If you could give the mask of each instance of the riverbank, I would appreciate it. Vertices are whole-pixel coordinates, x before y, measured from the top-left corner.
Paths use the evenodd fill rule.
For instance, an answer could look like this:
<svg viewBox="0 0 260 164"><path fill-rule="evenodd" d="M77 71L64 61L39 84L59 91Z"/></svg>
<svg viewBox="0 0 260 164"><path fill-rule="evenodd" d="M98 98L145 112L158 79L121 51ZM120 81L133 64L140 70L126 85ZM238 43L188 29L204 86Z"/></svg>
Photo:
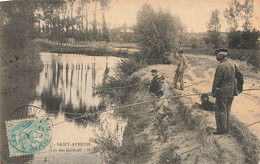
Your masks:
<svg viewBox="0 0 260 164"><path fill-rule="evenodd" d="M44 40L35 40L36 43L41 47L41 51L45 52L56 53L75 54L79 54L91 56L105 56L103 55L110 56L121 57L125 57L130 53L132 53L136 51L136 45L131 43L126 44L122 43L123 44L116 43L96 42L91 42L72 44L59 44L57 43Z"/></svg>
<svg viewBox="0 0 260 164"><path fill-rule="evenodd" d="M235 98L231 109L232 113L230 120L231 129L236 131L224 137L211 134L216 129L214 112L204 111L195 106L195 102L200 103L200 96L196 96L180 98L176 98L170 102L169 106L173 113L173 120L169 122L168 129L164 130L167 135L167 141L160 140L156 140L158 136L156 128L154 125L156 121L155 115L150 112L152 108L152 103L148 103L125 109L118 109L122 115L127 115L128 121L124 134L123 145L113 157L112 162L116 160L125 163L219 163L257 163L260 157L259 148L259 133L260 129L258 124L246 128L245 126L259 120L260 113L258 109L260 105L258 101L260 97L259 92L254 91L250 92L244 92ZM215 69L217 63L214 57L201 55L187 55L190 66L184 76L185 84L185 90L181 91L177 89L171 89L171 96L210 92ZM141 78L142 85L138 87L138 91L131 95L132 98L126 103L130 104L151 99L151 97L147 92L147 84L151 79L150 70L154 68L158 70L159 74L164 74L168 76L166 80L172 87L172 83L174 75L175 65L152 65L144 68L130 76L129 78ZM259 87L260 80L258 75L250 72L245 66L245 62L235 61L238 64L245 77L245 89ZM210 100L214 103L214 98Z"/></svg>

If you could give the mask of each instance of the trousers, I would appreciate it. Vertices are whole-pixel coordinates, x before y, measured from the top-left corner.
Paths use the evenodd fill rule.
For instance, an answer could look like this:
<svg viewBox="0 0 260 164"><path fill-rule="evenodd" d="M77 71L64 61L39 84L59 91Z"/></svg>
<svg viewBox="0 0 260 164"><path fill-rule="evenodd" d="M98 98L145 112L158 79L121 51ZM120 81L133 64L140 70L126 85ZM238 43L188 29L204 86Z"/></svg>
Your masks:
<svg viewBox="0 0 260 164"><path fill-rule="evenodd" d="M174 86L176 89L177 85L178 80L180 83L180 88L182 88L183 90L184 85L183 76L183 72L176 71L175 73L174 82Z"/></svg>
<svg viewBox="0 0 260 164"><path fill-rule="evenodd" d="M226 133L228 132L229 124L229 119L231 107L233 99L233 97L217 97L216 99L216 103L217 107L215 111L215 115L217 130L220 133Z"/></svg>

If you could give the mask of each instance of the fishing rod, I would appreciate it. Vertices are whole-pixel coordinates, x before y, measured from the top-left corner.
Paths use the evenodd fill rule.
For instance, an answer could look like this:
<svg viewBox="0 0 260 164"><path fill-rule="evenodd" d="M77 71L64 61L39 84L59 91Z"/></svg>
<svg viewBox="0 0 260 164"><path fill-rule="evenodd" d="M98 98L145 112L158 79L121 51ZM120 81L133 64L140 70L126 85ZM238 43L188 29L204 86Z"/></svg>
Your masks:
<svg viewBox="0 0 260 164"><path fill-rule="evenodd" d="M131 104L126 105L119 107L118 107L108 110L105 111L110 111L112 110L125 108L133 106L147 103L152 102L155 100L159 100L168 99L166 98L159 98L157 99L150 99L146 101L143 101ZM197 93L193 94L181 95L169 97L173 99L175 98L188 97L193 96L200 95L204 94L211 95L211 92L207 92L209 93ZM252 89L246 89L242 91L244 91L259 90L260 90L260 89L256 88ZM97 114L95 113L91 113L91 115L93 114Z"/></svg>
<svg viewBox="0 0 260 164"><path fill-rule="evenodd" d="M202 80L204 81L197 82L187 86L185 86L185 88L196 85L201 84L199 83L210 82L207 80Z"/></svg>
<svg viewBox="0 0 260 164"><path fill-rule="evenodd" d="M160 98L156 99L152 99L145 101L143 101L131 104L126 105L119 107L118 107L104 111L106 112L118 109L121 109L134 106L144 104L151 102L153 102L155 100L159 100L168 99L166 98ZM193 94L181 95L175 96L169 97L173 99L176 98L187 97L199 95L206 94L211 95L211 92L207 92L209 93L197 93ZM73 118L76 119L77 119L92 115L100 114L100 112L95 112L97 113L86 113L80 116ZM260 88L253 88L251 89L245 89L242 91L249 91L256 90L260 90ZM61 123L62 123L67 121L63 121L59 123L54 124L57 125Z"/></svg>

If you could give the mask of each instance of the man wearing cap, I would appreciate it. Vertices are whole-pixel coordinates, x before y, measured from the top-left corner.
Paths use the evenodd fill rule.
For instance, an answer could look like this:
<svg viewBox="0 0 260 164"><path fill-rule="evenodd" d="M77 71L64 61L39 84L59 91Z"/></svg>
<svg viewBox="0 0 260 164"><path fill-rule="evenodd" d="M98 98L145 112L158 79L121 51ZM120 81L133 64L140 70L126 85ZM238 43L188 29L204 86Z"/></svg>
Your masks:
<svg viewBox="0 0 260 164"><path fill-rule="evenodd" d="M174 83L174 88L177 88L177 83L179 80L180 84L180 90L183 90L184 88L183 74L185 69L188 67L188 63L187 58L183 55L183 51L180 51L178 55L178 52L176 55L178 59L178 66L175 72Z"/></svg>
<svg viewBox="0 0 260 164"><path fill-rule="evenodd" d="M149 91L153 97L153 109L157 108L156 107L156 95L155 95L156 93L159 89L159 83L158 78L157 71L156 69L152 69L151 71L153 78L151 82L151 84L149 90Z"/></svg>
<svg viewBox="0 0 260 164"><path fill-rule="evenodd" d="M227 59L228 50L226 49L219 49L215 51L216 59L220 62L217 67L215 72L213 84L212 89L212 96L216 98L216 103L217 107L215 113L215 117L216 121L217 131L213 132L215 134L224 134L228 132L230 110L234 96L236 96L243 91L243 76L235 64L233 64L229 61Z"/></svg>

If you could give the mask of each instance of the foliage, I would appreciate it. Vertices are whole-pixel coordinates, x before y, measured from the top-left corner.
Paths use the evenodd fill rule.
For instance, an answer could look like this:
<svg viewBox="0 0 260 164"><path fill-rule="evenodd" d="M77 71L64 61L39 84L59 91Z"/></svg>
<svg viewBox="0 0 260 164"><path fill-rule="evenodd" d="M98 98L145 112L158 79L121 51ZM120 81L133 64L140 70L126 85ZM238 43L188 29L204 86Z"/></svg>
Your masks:
<svg viewBox="0 0 260 164"><path fill-rule="evenodd" d="M36 8L36 3L27 3L23 1L15 2L16 1L13 1L9 2L1 3L1 16L3 21L1 24L1 34L2 34L1 38L5 47L5 48L14 50L15 49L20 49L25 47L28 41L36 37L37 31L37 30L34 25L36 21L36 19L34 15L34 12Z"/></svg>
<svg viewBox="0 0 260 164"><path fill-rule="evenodd" d="M228 34L228 44L229 48L236 48L240 46L239 43L240 45L240 36L241 32L239 31L230 31Z"/></svg>
<svg viewBox="0 0 260 164"><path fill-rule="evenodd" d="M102 30L102 40L105 40L106 42L110 42L110 38L108 29L106 23L105 19L105 15L103 13L103 17Z"/></svg>
<svg viewBox="0 0 260 164"><path fill-rule="evenodd" d="M229 48L250 49L256 49L258 45L259 32L252 28L251 23L250 25L250 20L253 16L254 9L254 0L245 0L244 4L239 4L241 3L237 0L232 0L230 4L229 5L229 9L225 9L225 16L227 19L227 21L230 26L230 31L228 35L228 42ZM244 30L242 32L237 30L239 23L240 20L243 20L243 28Z"/></svg>
<svg viewBox="0 0 260 164"><path fill-rule="evenodd" d="M137 35L137 42L141 49L143 56L148 62L149 64L162 63L168 62L167 56L174 51L178 50L180 46L180 36L183 31L183 27L179 19L173 17L170 13L159 10L157 13L150 5L146 4L142 8L138 13L137 18L137 23L135 28L135 32Z"/></svg>
<svg viewBox="0 0 260 164"><path fill-rule="evenodd" d="M228 33L228 42L229 48L247 49L256 49L258 45L258 39L260 36L260 32L255 30L249 31L232 31Z"/></svg>
<svg viewBox="0 0 260 164"><path fill-rule="evenodd" d="M132 54L128 54L128 58L127 59L125 58L118 62L117 67L113 70L115 71L115 75L106 77L102 84L98 87L97 92L101 97L105 97L108 96L114 100L120 102L121 104L127 102L131 101L131 93L135 93L137 88L140 86L140 78L132 77L134 78L129 78L132 74L142 68L146 65L139 53L136 53ZM117 88L124 86L129 86L129 87L118 89ZM110 89L105 89L108 88Z"/></svg>
<svg viewBox="0 0 260 164"><path fill-rule="evenodd" d="M118 63L116 68L115 69L115 70L117 77L127 77L131 75L135 72L146 66L147 61L143 60L142 55L140 53L136 52L137 53L129 54L127 59L123 59Z"/></svg>
<svg viewBox="0 0 260 164"><path fill-rule="evenodd" d="M120 143L117 138L116 135L111 132L107 130L102 127L100 127L99 131L100 129L101 134L95 133L95 138L92 138L89 140L97 145L94 148L95 152L100 154L104 162L109 163L111 163L115 156L115 155L119 153L120 149Z"/></svg>
<svg viewBox="0 0 260 164"><path fill-rule="evenodd" d="M210 43L214 45L214 48L218 48L219 45L221 41L220 34L220 29L221 27L219 17L219 12L216 8L216 10L212 12L210 20L208 24L207 23L208 27L208 31L209 43Z"/></svg>
<svg viewBox="0 0 260 164"><path fill-rule="evenodd" d="M199 44L199 39L198 38L193 36L192 38L191 36L190 42L191 46L193 49L198 48Z"/></svg>
<svg viewBox="0 0 260 164"><path fill-rule="evenodd" d="M2 38L1 47L1 54L4 67L7 67L13 70L41 70L42 64L39 54L39 47L31 41L36 38L39 33L38 29L35 26L37 18L36 19L35 11L39 4L35 2L29 3L22 1L12 1L10 2L5 2L0 4L1 8L1 28L0 26L1 32L1 40Z"/></svg>
<svg viewBox="0 0 260 164"><path fill-rule="evenodd" d="M40 50L40 48L38 45L31 41L28 41L23 49L11 49L4 47L1 48L1 66L8 68L12 70L23 71L28 70L41 71L43 67L43 63L42 62L39 54Z"/></svg>
<svg viewBox="0 0 260 164"><path fill-rule="evenodd" d="M250 19L253 17L254 5L254 0L245 0L245 2L242 6L242 10L243 12L241 16L244 21L243 27L245 32L246 31L247 31L251 29Z"/></svg>
<svg viewBox="0 0 260 164"><path fill-rule="evenodd" d="M240 18L241 14L242 6L238 0L232 0L230 4L229 2L229 8L227 9L225 9L224 15L227 20L227 22L230 26L230 30L232 31L236 31L237 27L238 29L238 25Z"/></svg>

